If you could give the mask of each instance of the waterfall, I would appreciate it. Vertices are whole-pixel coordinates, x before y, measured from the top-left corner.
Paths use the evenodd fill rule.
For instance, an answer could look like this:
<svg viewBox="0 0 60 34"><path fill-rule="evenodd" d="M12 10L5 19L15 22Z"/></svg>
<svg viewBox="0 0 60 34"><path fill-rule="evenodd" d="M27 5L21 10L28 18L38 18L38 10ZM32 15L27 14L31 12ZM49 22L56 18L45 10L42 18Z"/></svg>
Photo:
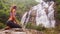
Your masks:
<svg viewBox="0 0 60 34"><path fill-rule="evenodd" d="M54 14L54 10L53 5L54 7L54 1L44 2L46 1L40 0L39 3L40 4L36 4L38 5L32 7L30 11L28 13L28 17L26 18L27 13L24 14L22 18L21 23L25 23L23 22L28 23L30 16L31 13L34 12L33 10L37 11L36 12L36 19L35 17L36 24L37 26L41 24L43 24L41 25L47 28L54 27L55 27L55 23ZM26 20L25 21L25 19L26 19Z"/></svg>
<svg viewBox="0 0 60 34"><path fill-rule="evenodd" d="M48 17L51 24L51 27L55 27L55 23L54 16L54 7L53 9L54 2L52 1L49 3L52 5L49 6L48 13Z"/></svg>
<svg viewBox="0 0 60 34"><path fill-rule="evenodd" d="M28 12L25 12L25 13L22 18L21 21L22 27L24 25L26 18Z"/></svg>

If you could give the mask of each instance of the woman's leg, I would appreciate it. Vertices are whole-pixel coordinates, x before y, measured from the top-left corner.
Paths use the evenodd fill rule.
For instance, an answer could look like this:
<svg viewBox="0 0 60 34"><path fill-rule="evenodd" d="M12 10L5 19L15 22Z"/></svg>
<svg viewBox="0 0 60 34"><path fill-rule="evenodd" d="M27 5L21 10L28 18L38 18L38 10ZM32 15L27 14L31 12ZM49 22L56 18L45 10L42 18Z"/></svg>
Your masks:
<svg viewBox="0 0 60 34"><path fill-rule="evenodd" d="M7 23L7 27L8 26L12 28L23 28L21 26L17 24L12 22L13 21L8 21Z"/></svg>

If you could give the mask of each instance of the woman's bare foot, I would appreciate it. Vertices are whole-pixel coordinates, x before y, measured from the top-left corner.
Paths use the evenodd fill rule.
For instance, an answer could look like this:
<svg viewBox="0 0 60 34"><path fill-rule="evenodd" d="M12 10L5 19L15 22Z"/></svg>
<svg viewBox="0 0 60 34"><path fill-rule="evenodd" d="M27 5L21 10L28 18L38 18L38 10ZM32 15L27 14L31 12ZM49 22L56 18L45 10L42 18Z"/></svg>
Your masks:
<svg viewBox="0 0 60 34"><path fill-rule="evenodd" d="M6 29L4 30L7 30L12 29L8 26L4 28Z"/></svg>

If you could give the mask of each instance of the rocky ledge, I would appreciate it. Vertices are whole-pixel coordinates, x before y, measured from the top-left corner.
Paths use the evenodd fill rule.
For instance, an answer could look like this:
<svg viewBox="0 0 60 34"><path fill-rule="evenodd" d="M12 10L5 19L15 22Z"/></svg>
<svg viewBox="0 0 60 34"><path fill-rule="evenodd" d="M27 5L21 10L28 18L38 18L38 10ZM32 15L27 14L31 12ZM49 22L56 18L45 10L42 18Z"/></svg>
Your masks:
<svg viewBox="0 0 60 34"><path fill-rule="evenodd" d="M0 29L0 34L43 34L43 32L38 31L30 29L25 29L15 28L11 28L13 29L6 30L2 29L1 31Z"/></svg>

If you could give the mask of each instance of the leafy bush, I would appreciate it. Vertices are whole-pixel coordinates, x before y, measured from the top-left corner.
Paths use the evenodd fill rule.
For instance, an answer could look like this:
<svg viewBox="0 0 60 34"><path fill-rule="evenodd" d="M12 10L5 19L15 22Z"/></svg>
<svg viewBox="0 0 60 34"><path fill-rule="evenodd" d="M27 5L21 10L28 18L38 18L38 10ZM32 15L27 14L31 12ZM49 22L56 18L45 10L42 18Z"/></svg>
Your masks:
<svg viewBox="0 0 60 34"><path fill-rule="evenodd" d="M56 11L56 15L55 13L56 17L55 15L56 19L60 20L60 0L55 0L56 6L55 4L56 8L55 7Z"/></svg>
<svg viewBox="0 0 60 34"><path fill-rule="evenodd" d="M2 23L0 23L0 29L4 28L6 25Z"/></svg>
<svg viewBox="0 0 60 34"><path fill-rule="evenodd" d="M34 29L40 31L46 30L44 29L46 28L42 27L42 25L37 26L32 24L33 23L27 23L26 28L30 29Z"/></svg>

